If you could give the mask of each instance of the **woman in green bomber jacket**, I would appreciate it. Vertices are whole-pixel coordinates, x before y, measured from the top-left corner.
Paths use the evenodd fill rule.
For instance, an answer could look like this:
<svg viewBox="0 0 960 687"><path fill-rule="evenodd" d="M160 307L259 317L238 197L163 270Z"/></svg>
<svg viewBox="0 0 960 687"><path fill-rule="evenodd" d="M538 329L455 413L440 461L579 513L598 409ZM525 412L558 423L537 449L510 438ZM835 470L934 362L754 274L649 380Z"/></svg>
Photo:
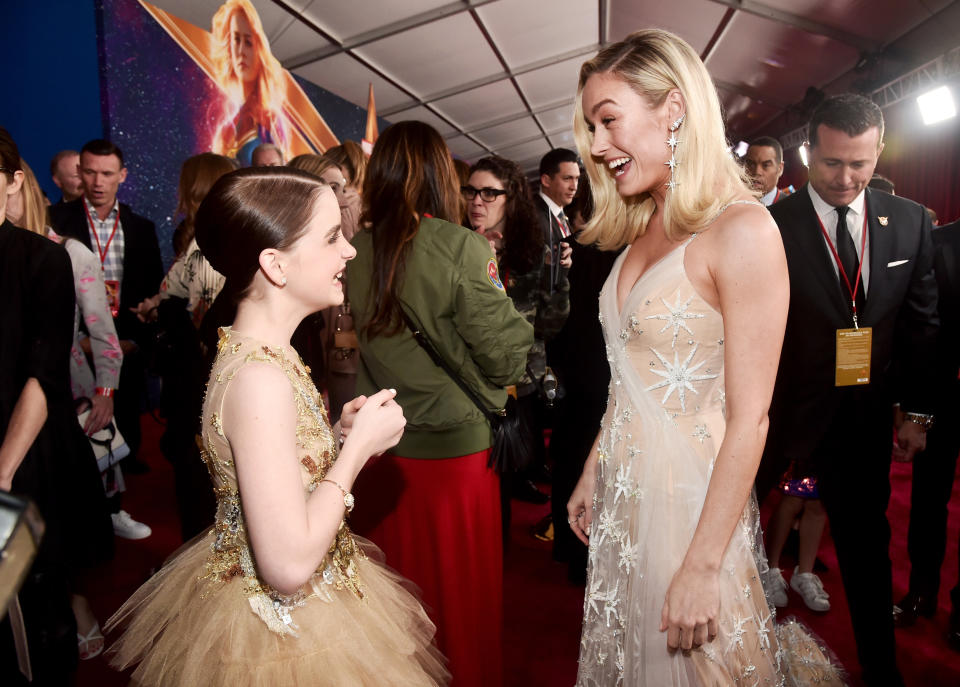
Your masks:
<svg viewBox="0 0 960 687"><path fill-rule="evenodd" d="M447 363L494 410L507 402L504 387L521 379L534 332L505 294L490 245L482 236L453 223L462 215L457 176L443 138L427 124L408 120L389 127L378 140L369 163L363 191L366 227L353 238L358 255L350 266L349 294L359 334L361 356L357 392L364 395L383 387L395 388L408 422L402 441L390 452L370 462L354 489L359 504L350 521L356 531L378 543L397 570L421 587L424 602L437 626L437 639L457 686L502 684L501 637L502 613L502 548L498 475L487 465L493 435L484 416L450 377L432 361L407 328L400 309L420 328Z"/></svg>

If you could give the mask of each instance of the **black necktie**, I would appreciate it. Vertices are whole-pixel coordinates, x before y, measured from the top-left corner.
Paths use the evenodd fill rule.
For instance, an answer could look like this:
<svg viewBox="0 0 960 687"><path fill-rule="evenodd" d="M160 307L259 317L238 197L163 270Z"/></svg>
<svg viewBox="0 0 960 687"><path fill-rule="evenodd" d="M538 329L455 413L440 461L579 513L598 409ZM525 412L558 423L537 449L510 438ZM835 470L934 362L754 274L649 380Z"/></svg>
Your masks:
<svg viewBox="0 0 960 687"><path fill-rule="evenodd" d="M845 206L840 206L836 208L838 218L836 236L837 250L840 261L852 289L856 280L859 263L855 244L847 226L846 217L849 207ZM864 299L862 276L857 288L856 297L857 313L862 315ZM841 275L840 279L843 292L849 294L847 287Z"/></svg>

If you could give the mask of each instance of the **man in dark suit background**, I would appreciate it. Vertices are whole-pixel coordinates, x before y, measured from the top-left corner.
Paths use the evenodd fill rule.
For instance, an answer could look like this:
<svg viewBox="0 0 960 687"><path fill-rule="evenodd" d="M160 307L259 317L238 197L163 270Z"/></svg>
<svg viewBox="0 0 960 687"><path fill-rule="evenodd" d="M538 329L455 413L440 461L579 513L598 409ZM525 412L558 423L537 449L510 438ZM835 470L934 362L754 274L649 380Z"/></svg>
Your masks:
<svg viewBox="0 0 960 687"><path fill-rule="evenodd" d="M865 681L870 685L903 685L896 663L892 611L891 565L888 552L890 529L885 513L890 493L889 475L894 402L899 402L906 415L898 439L907 460L925 447L925 430L932 420L927 382L937 328L936 301L930 219L922 206L907 200L866 189L883 147L883 115L872 101L850 93L828 98L815 111L809 126L810 148L809 185L769 208L782 233L791 281L791 297L784 344L771 408L768 438L757 479L757 492L761 500L792 463L814 472L830 522ZM856 327L872 329L869 375L856 374L846 380L838 365L838 341ZM861 330L854 337L862 342L866 332Z"/></svg>
<svg viewBox="0 0 960 687"><path fill-rule="evenodd" d="M912 625L920 614L929 618L936 612L940 583L940 573L945 557L948 512L947 505L951 496L960 444L960 433L956 430L960 417L960 272L960 220L932 231L935 250L934 268L938 289L938 306L940 321L935 361L935 380L930 393L937 422L929 432L926 450L916 456L913 467L910 520L908 535L908 549L911 567L908 593L895 606L895 623L902 627ZM952 606L948 639L954 649L960 651L960 579L951 592Z"/></svg>
<svg viewBox="0 0 960 687"><path fill-rule="evenodd" d="M542 158L539 166L540 178L540 191L533 199L544 236L544 243L551 248L551 258L557 258L561 250L560 243L572 244L570 220L565 216L563 208L572 202L576 194L580 176L580 171L577 154L570 149L558 148L550 151ZM558 270L559 259L552 259L551 265L553 270Z"/></svg>
<svg viewBox="0 0 960 687"><path fill-rule="evenodd" d="M131 450L131 455L122 462L127 471L144 470L136 459L140 443L140 415L141 399L145 389L145 365L142 349L149 341L148 326L139 321L132 310L145 299L156 294L163 276L162 263L154 223L136 214L126 205L118 202L117 193L127 174L122 151L110 141L94 140L84 145L80 154L80 171L85 191L80 199L50 207L51 223L58 235L79 240L99 257L108 289L108 304L111 308L124 356L118 389L97 389L93 403L95 411L109 404L120 430ZM121 537L141 538L150 534L149 528L131 519L115 503L114 528ZM116 404L111 400L116 390Z"/></svg>

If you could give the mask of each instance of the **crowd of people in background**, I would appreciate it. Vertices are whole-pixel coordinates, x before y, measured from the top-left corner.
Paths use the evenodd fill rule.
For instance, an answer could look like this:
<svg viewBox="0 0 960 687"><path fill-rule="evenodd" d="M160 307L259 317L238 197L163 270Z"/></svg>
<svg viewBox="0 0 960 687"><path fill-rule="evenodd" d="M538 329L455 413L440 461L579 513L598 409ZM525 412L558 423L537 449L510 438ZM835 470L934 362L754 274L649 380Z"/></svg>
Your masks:
<svg viewBox="0 0 960 687"><path fill-rule="evenodd" d="M173 561L111 622L130 625L119 645L118 663L143 662L138 676L152 684L172 679L163 661L182 662L178 680L216 669L210 655L182 658L195 631L171 615L180 643L167 645L138 604L182 605L171 580L187 583L210 548L232 562L215 573L261 585L263 622L280 634L313 622L330 609L294 597L303 585L345 587L362 597L357 570L377 600L353 616L362 630L391 617L410 645L357 635L352 652L414 684L501 684L502 570L514 498L552 506L531 535L549 541L573 583L587 584L580 684L631 684L653 665L649 640L608 630L648 601L672 646L694 649L693 682L732 671L706 648L716 635L734 636L721 616L686 624L662 605L682 608L703 576L690 560L712 546L701 529L645 545L643 556L661 555L664 572L639 560L631 527L654 507L656 487L629 471L644 442L628 433L655 422L634 387L655 388L661 447L682 427L691 464L709 465L695 517L677 511L670 528L690 517L724 543L743 512L756 471L756 500L779 491L761 550L732 561L742 585L716 594L748 613L763 644L766 606L785 607L790 589L814 612L831 611L816 552L829 519L866 682L899 685L893 630L935 613L946 540L946 516L958 451L958 222L937 229L924 207L896 196L893 182L873 173L884 142L881 110L858 95L828 97L811 120L809 184L780 189L785 158L776 138L759 136L740 159L728 151L706 72L669 33L644 31L605 50L581 71L577 110L579 152L556 148L544 156L532 181L515 162L495 155L457 166L438 131L421 122L398 122L382 133L369 158L354 141L289 160L269 141L247 150L236 121L222 130L217 150L187 157L179 178L173 263L164 274L155 224L119 200L130 152L99 138L54 156L49 174L63 196L51 205L9 134L0 128L0 269L2 337L0 487L34 498L48 526L39 554L19 596L36 678L55 685L106 647L103 633L84 596L86 574L112 556L113 537L147 538L152 528L124 508L125 476L150 469L138 456L149 379L160 379L159 412L166 424L159 448L174 468L177 515L183 540L208 537ZM227 388L275 400L277 425L298 433L289 456L311 486L295 534L266 543L288 520L246 494L269 491L268 466L241 467L264 444L229 411ZM890 459L914 460L909 593L893 605L887 508ZM767 275L765 325L781 332L760 346L733 301L735 270ZM496 411L510 407L527 460L499 472L492 468ZM838 338L868 330L873 360L842 385ZM732 425L741 437L754 417L763 417L758 446L737 445L756 460L734 475ZM739 226L751 227L768 270L730 256ZM264 561L291 559L302 541L320 553L293 580ZM651 86L644 50L662 42L670 80ZM97 460L90 437L121 436L128 452L121 460ZM292 650L283 660L348 676L360 663L324 664ZM392 568L419 587L427 614L378 563L380 547ZM777 629L777 641L816 665L798 630ZM954 589L949 641L960 652L960 582ZM273 366L278 376L243 372L240 350ZM18 674L17 653L3 634L0 672ZM235 386L215 386L220 410L208 408L210 368L218 385L237 374ZM263 643L244 625L240 650L258 652ZM690 363L700 347L713 351L715 370ZM719 396L699 395L693 384L718 379ZM709 475L743 498L724 503ZM285 416L282 399L292 383L298 407ZM299 486L287 483L271 494L296 501ZM738 660L758 670L761 656L749 647ZM636 568L663 583L644 592ZM633 301L634 282L657 296ZM785 557L797 559L791 575L780 568Z"/></svg>

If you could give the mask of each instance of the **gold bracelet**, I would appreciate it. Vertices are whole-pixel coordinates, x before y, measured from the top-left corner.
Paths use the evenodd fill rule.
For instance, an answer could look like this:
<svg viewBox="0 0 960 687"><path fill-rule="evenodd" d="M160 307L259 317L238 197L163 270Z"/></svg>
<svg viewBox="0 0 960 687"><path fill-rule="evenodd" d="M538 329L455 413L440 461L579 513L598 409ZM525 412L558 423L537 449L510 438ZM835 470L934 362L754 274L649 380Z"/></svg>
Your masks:
<svg viewBox="0 0 960 687"><path fill-rule="evenodd" d="M342 492L344 505L348 514L354 509L355 499L353 494L348 491L340 484L332 479L325 478L320 480L320 482L327 482L332 484L338 488Z"/></svg>

